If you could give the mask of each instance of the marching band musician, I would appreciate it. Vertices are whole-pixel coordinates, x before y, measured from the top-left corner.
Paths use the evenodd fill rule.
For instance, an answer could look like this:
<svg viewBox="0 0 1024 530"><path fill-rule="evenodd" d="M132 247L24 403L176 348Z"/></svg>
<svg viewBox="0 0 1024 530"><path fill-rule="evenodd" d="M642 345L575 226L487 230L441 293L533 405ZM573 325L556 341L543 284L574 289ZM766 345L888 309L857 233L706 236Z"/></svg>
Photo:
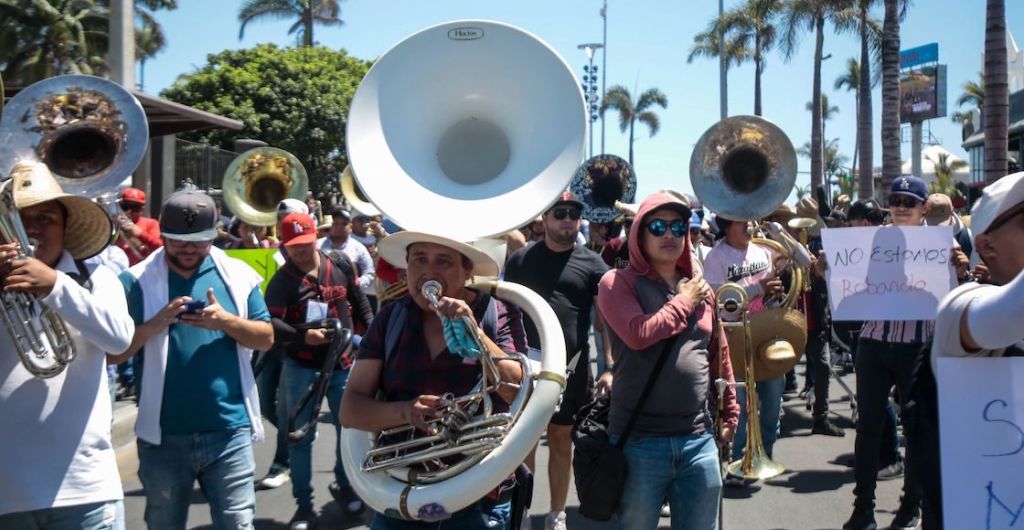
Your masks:
<svg viewBox="0 0 1024 530"><path fill-rule="evenodd" d="M162 206L160 227L165 246L119 276L136 326L131 345L116 360L122 360L141 351L145 360L140 378L139 409L136 428L140 480L146 496L145 519L149 530L184 529L192 499L192 488L197 479L208 501L214 529L253 529L255 506L253 441L261 441L263 434L257 390L251 366L252 349L267 350L273 343L273 327L260 288L263 279L244 262L227 256L223 250L211 247L216 235L216 214L213 199L198 191L180 191L172 194Z"/></svg>
<svg viewBox="0 0 1024 530"><path fill-rule="evenodd" d="M728 348L717 320L712 290L695 270L688 234L690 207L669 194L660 191L643 200L628 239L630 258L628 267L605 273L599 285L598 303L612 336L615 365L609 424L610 443L618 441L666 340L675 341L624 449L629 469L618 513L618 529L656 529L663 498L669 500L673 529L715 529L718 517L718 497L722 486L717 448L711 426L710 401L716 399L713 382L720 377L731 383L733 378ZM722 440L731 441L736 428L739 409L732 386L724 392Z"/></svg>
<svg viewBox="0 0 1024 530"><path fill-rule="evenodd" d="M356 283L353 265L344 254L336 253L333 257L316 248L317 228L312 215L293 213L284 217L280 224L283 245L287 250L287 264L275 273L267 287L266 300L275 330L273 355L285 354L280 376L281 394L286 418L279 418L279 429L288 430L289 417L295 413L305 392L314 385L324 361L331 338L323 328L312 328L303 325L331 318L340 319L343 327L354 330L353 320L357 320L362 331L372 319L370 305ZM316 527L317 517L313 504L312 471L312 445L317 433L312 428L301 441L287 444L291 469L292 491L297 503L297 510L290 523L290 530L307 530ZM355 515L363 511L363 504L349 484L341 462L340 445L336 444L334 473L336 482L329 488L346 515ZM339 407L351 364L347 355L343 355L337 368L332 372L327 393L328 404L333 413L335 430L340 441ZM312 411L312 407L306 407L296 420L296 425L306 424Z"/></svg>
<svg viewBox="0 0 1024 530"><path fill-rule="evenodd" d="M159 224L155 219L142 215L146 202L147 197L145 192L139 189L129 187L122 191L119 205L129 222L122 223L121 234L116 243L128 256L130 265L134 265L140 262L163 244L160 234Z"/></svg>
<svg viewBox="0 0 1024 530"><path fill-rule="evenodd" d="M525 351L525 344L515 344L514 335L521 335L522 322L517 313L507 311L503 303L482 292L467 288L466 284L473 275L497 276L499 268L493 258L470 245L434 235L405 231L386 237L378 245L379 256L400 267L406 267L409 293L381 308L362 341L342 399L341 422L344 427L374 432L402 425L412 425L422 432L431 432L427 422L439 415L444 394L464 395L472 389L480 376L480 363L451 352L445 338L442 322L435 312L448 319L471 318L478 336L497 361L507 357L505 352ZM504 497L509 488L498 487L501 495L488 494L489 502L479 501L438 523L410 522L385 514L376 514L371 527L375 530L412 529L470 529L507 528L511 515L510 503ZM501 379L497 393L503 401L511 403L524 373L516 362L496 362ZM420 292L426 281L439 281L444 289L435 308ZM490 322L487 314L498 315Z"/></svg>
<svg viewBox="0 0 1024 530"><path fill-rule="evenodd" d="M103 208L87 199L64 193L45 165L21 163L14 166L8 186L13 186L14 201L28 237L36 241L35 257L17 257L21 251L17 242L0 244L0 272L5 290L30 294L65 321L77 357L58 375L44 379L36 378L19 362L10 333L3 330L0 360L0 425L16 430L0 438L0 530L76 528L87 530L123 529L123 521L117 521L122 510L123 493L111 440L111 403L107 390L105 351L122 351L130 342L134 328L114 272L100 265L84 265L83 260L99 252L109 242L110 222Z"/></svg>
<svg viewBox="0 0 1024 530"><path fill-rule="evenodd" d="M734 282L744 287L749 297L749 310L751 314L765 310L765 297L783 292L783 284L775 269L774 261L776 257L773 251L752 242L751 228L748 222L732 221L716 215L715 221L720 239L705 258L703 265L705 278L712 289L717 289L725 283ZM774 444L780 434L780 416L785 383L785 374L776 378L757 383L757 392L760 405L759 413L764 446L767 456L772 457ZM738 398L741 408L736 441L733 445L733 461L743 458L746 438L746 406L745 389L740 389ZM730 475L727 479L727 485L738 485L743 483Z"/></svg>

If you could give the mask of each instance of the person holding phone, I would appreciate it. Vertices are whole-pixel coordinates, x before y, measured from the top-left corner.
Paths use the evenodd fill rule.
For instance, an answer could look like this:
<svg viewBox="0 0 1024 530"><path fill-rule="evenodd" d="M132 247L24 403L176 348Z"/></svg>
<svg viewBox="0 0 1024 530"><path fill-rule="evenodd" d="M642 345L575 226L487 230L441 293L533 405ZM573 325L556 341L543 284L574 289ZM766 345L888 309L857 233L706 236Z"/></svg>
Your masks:
<svg viewBox="0 0 1024 530"><path fill-rule="evenodd" d="M343 253L316 249L317 227L312 215L291 212L280 222L280 231L287 256L285 266L278 270L268 284L266 298L274 328L275 352L284 353L280 384L286 417L292 417L307 390L315 383L324 364L331 338L322 325L325 319L338 318L343 327L363 333L373 317L370 305L358 284L353 265ZM313 504L312 471L312 445L317 434L312 430L298 442L288 444L288 457L291 468L292 492L298 508L290 522L290 530L306 530L315 527L318 517ZM340 445L335 445L334 483L329 489L345 515L356 515L363 511L363 504L349 484L341 460ZM342 355L337 368L331 373L327 397L336 434L340 437L339 415L341 400L348 378L351 360L347 352ZM297 417L296 424L305 424L312 413L312 407L305 407ZM287 419L281 418L281 428L287 429Z"/></svg>
<svg viewBox="0 0 1024 530"><path fill-rule="evenodd" d="M216 236L216 209L212 198L198 191L182 191L172 194L161 208L160 227L165 246L119 276L136 326L130 347L116 359L122 360L140 352L143 357L136 428L140 477L146 497L145 520L149 530L184 528L192 498L193 483L198 480L209 503L214 529L252 529L255 509L253 442L263 438L259 401L251 366L251 351L268 349L273 343L273 327L260 288L262 280L252 268L211 245Z"/></svg>

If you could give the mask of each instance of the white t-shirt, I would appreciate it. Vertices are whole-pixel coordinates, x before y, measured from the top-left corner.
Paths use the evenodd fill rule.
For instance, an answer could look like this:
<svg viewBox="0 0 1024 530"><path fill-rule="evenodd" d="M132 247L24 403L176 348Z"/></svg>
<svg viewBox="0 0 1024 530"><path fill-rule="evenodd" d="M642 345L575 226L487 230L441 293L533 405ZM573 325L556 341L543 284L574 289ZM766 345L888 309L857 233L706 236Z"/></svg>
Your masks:
<svg viewBox="0 0 1024 530"><path fill-rule="evenodd" d="M999 357L1004 355L1008 348L992 350L983 349L976 351L969 351L964 349L960 332L960 323L971 301L989 292L1000 288L996 286L973 283L968 283L958 287L949 293L940 305L936 319L931 358L933 371L937 370L935 362L938 357ZM1006 314L1007 326L1019 326L1022 320L1020 315ZM1024 340L1011 347L1024 352Z"/></svg>
<svg viewBox="0 0 1024 530"><path fill-rule="evenodd" d="M59 375L46 379L35 378L21 365L7 330L0 328L0 425L5 431L0 437L0 514L109 501L123 499L123 493L111 440L111 403L107 384L105 351L124 351L130 343L134 330L121 285L116 276L106 266L94 266L91 294L65 274L59 274L54 290L42 302L53 308L65 320L78 355ZM78 271L66 251L56 269L66 272Z"/></svg>
<svg viewBox="0 0 1024 530"><path fill-rule="evenodd" d="M717 243L705 257L703 265L704 271L704 278L713 289L717 289L722 285L729 282L734 282L744 287L748 294L750 311L754 313L764 310L763 293L759 282L773 275L773 253L768 249L752 243L748 245L746 250L741 250L727 244L724 239Z"/></svg>

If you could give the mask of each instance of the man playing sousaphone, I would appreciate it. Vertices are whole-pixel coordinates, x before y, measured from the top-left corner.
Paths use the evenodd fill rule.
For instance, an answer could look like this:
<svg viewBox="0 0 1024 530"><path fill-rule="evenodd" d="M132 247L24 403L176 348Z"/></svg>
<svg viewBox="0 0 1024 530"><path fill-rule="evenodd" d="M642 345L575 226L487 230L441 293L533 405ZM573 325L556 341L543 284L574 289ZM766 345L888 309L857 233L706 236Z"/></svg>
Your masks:
<svg viewBox="0 0 1024 530"><path fill-rule="evenodd" d="M470 245L434 235L406 231L383 238L378 247L380 256L399 267L407 267L409 293L382 308L363 338L344 393L341 409L341 423L346 428L375 432L402 425L412 425L422 432L432 432L428 421L439 416L445 394L464 395L471 391L481 375L478 358L467 358L452 352L441 319L470 318L474 332L495 359L501 380L497 393L506 403L513 400L523 376L521 364L511 361L506 352L525 351L525 345L515 343L514 332L522 326L517 313L510 313L502 302L482 292L465 287L472 275L497 276L499 267L492 257ZM499 487L500 495L488 494L490 503L482 499L439 523L411 522L400 519L393 514L376 514L372 527L376 530L416 528L506 528L510 519L510 504L503 493L508 490ZM435 305L422 295L426 282L438 282L442 289ZM495 408L503 408L499 400Z"/></svg>
<svg viewBox="0 0 1024 530"><path fill-rule="evenodd" d="M0 425L12 430L0 438L0 530L76 528L90 530L120 528L116 520L123 494L110 437L111 405L107 389L105 352L125 350L135 330L115 274L104 266L83 264L83 260L100 252L107 244L111 229L109 218L99 204L64 193L44 164L18 163L5 185L12 186L13 204L18 209L7 213L20 218L29 241L33 241L35 257L27 257L17 241L0 244L0 273L5 291L31 294L38 302L33 309L49 308L65 322L76 356L62 372L46 379L36 378L20 363L9 331L0 332Z"/></svg>

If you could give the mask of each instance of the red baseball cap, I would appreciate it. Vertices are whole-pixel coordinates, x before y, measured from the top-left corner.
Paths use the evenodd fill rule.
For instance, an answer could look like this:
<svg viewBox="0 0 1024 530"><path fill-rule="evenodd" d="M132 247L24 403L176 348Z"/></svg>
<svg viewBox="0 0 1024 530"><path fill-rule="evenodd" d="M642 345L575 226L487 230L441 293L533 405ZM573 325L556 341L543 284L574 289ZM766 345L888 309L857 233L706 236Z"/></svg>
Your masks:
<svg viewBox="0 0 1024 530"><path fill-rule="evenodd" d="M317 224L310 215L296 212L286 215L281 222L281 235L284 246L290 246L314 243L317 239Z"/></svg>
<svg viewBox="0 0 1024 530"><path fill-rule="evenodd" d="M146 193L141 189L129 187L124 189L121 194L121 200L123 201L141 204L146 204Z"/></svg>

